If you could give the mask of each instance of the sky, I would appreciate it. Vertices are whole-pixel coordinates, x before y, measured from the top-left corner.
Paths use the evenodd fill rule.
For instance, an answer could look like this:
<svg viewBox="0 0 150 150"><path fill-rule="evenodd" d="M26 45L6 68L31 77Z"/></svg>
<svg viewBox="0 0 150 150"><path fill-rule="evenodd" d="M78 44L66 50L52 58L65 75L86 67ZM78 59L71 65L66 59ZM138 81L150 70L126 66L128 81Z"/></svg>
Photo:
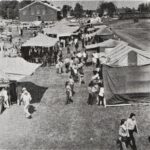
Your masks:
<svg viewBox="0 0 150 150"><path fill-rule="evenodd" d="M113 1L116 5L118 8L125 7L134 8L132 7L137 8L139 7L137 6L141 3L146 2L144 3L150 2L150 0L48 0L58 7L62 7L65 4L71 5L73 8L78 1L82 6L83 4L84 9L91 9L93 10L97 8L100 2L105 1Z"/></svg>
<svg viewBox="0 0 150 150"><path fill-rule="evenodd" d="M84 9L89 9L93 10L97 9L98 6L100 2L107 1L113 1L116 5L118 8L125 7L134 8L132 7L137 8L139 7L137 6L141 3L146 3L150 2L150 0L46 0L49 1L57 7L63 8L61 7L65 4L72 6L74 9L75 4L78 2L82 5ZM17 0L20 1L22 0Z"/></svg>

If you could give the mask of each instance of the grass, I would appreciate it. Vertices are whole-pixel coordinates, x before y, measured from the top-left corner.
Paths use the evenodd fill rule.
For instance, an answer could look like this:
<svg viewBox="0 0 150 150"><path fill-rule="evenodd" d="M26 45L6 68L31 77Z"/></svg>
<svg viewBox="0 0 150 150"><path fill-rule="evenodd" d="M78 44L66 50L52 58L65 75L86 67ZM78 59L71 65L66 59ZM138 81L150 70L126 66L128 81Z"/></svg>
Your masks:
<svg viewBox="0 0 150 150"><path fill-rule="evenodd" d="M143 50L147 50L150 51L150 43L149 45L150 37L150 27L149 20L139 20L139 22L138 23L134 23L133 20L127 20L123 21L118 21L118 23L112 24L111 27L116 34L122 39L126 41L132 45L133 46L139 48Z"/></svg>
<svg viewBox="0 0 150 150"><path fill-rule="evenodd" d="M118 130L121 118L127 118L132 111L136 114L140 135L135 135L137 144L138 150L150 150L150 144L148 140L148 136L150 136L150 106L134 106L112 107L103 108L96 105L91 106L87 105L87 100L88 94L87 87L90 79L92 75L92 66L85 67L85 78L86 84L81 86L76 83L75 88L76 93L73 99L74 100L73 104L65 105L65 82L68 78L68 74L65 73L61 75L56 74L55 67L51 67L39 68L33 75L25 78L22 82L28 85L30 82L30 86L28 89L33 97L32 104L36 109L31 120L26 119L23 113L23 106L12 105L10 109L4 111L2 115L0 115L0 149L23 149L30 150L28 149L57 150L118 150L116 145L116 141L118 137Z"/></svg>
<svg viewBox="0 0 150 150"><path fill-rule="evenodd" d="M149 150L150 144L147 139L150 134L150 128L149 124L150 114L150 106L136 106L114 107L103 108L95 105L91 106L87 106L87 96L88 98L87 86L88 82L91 77L92 68L90 67L85 68L86 80L86 84L81 86L77 84L75 88L76 93L73 99L75 103L65 106L65 94L64 83L68 76L67 74L60 75L56 75L54 66L50 68L40 68L36 71L34 75L23 80L28 82L32 82L38 86L48 87L44 94L40 102L41 103L35 103L33 98L33 104L36 108L36 110L33 114L33 119L29 120L26 119L23 114L23 108L18 106L14 105L8 110L5 111L0 117L0 127L1 131L0 142L0 149L41 149L48 150L46 149L67 150L117 150L116 144L116 140L118 136L118 130L120 119L128 117L131 112L136 113L137 117L138 124L140 132L140 135L136 137L138 148L140 150Z"/></svg>

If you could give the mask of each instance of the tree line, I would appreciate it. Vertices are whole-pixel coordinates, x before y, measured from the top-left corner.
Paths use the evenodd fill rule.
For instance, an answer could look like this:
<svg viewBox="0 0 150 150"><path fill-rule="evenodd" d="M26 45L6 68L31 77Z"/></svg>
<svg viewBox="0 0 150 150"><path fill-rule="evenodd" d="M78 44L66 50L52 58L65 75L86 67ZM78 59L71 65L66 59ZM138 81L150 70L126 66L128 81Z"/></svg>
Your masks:
<svg viewBox="0 0 150 150"><path fill-rule="evenodd" d="M6 19L17 19L19 16L19 9L24 7L29 4L33 2L35 0L23 0L20 2L19 2L16 0L1 0L0 3L0 16L1 16ZM73 9L71 6L67 5L63 5L62 9L61 13L62 12L63 17L67 17L69 15L77 17L75 18L79 18L83 17L84 14L87 14L88 16L92 16L93 11L91 10L84 10L83 6L79 3L76 3L75 7ZM99 15L100 16L104 16L102 15L106 14L111 17L117 12L117 7L113 2L109 2L103 1L105 2L100 2L96 10L96 11ZM143 12L150 12L150 3L140 3L138 7L138 11L142 13ZM125 8L126 12L133 12L136 10L133 8L134 9L128 8L127 7Z"/></svg>

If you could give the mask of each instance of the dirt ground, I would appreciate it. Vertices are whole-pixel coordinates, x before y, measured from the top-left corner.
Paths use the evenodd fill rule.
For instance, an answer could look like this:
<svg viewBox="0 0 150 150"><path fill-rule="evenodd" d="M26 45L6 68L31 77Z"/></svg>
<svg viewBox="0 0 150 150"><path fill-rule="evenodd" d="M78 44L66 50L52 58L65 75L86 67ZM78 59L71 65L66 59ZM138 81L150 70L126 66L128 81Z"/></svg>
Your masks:
<svg viewBox="0 0 150 150"><path fill-rule="evenodd" d="M115 23L111 25L111 27L116 34L121 37L122 40L124 40L134 46L143 50L150 51L150 41L149 43L150 39L150 20L146 19L148 20L140 19L138 23L134 23L134 21L133 20L119 21L117 22L119 23Z"/></svg>

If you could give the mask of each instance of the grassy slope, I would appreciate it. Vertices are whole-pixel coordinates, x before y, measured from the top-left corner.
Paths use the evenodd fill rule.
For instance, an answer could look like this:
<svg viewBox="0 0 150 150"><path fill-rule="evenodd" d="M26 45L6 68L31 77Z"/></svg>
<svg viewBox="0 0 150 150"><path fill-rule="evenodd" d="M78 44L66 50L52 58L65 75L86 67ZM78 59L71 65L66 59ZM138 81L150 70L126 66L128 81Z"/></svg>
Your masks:
<svg viewBox="0 0 150 150"><path fill-rule="evenodd" d="M120 36L121 38L122 39L126 41L132 45L143 50L150 50L150 43L149 45L150 37L150 21L148 20L139 20L139 23L133 23L133 20L129 20L125 21L120 21L117 23L111 25L112 28L114 32Z"/></svg>
<svg viewBox="0 0 150 150"><path fill-rule="evenodd" d="M69 150L116 150L115 140L117 139L118 128L120 119L128 116L132 112L136 112L140 131L140 136L136 137L139 150L150 150L150 142L149 144L147 138L150 134L150 128L149 124L150 116L150 106L132 106L108 108L104 109L95 105L93 106L89 106L86 104L87 98L87 84L91 76L91 72L92 68L88 67L86 70L86 85L81 86L80 88L77 84L75 88L76 94L74 98L74 103L67 106L65 104L65 97L64 82L68 76L67 74L61 75L55 75L55 68L41 68L31 77L24 79L27 81L31 81L36 84L41 86L48 87L48 88L44 94L40 103L32 103L36 108L36 112L33 113L33 119L29 120L25 119L23 113L22 107L14 106L4 112L0 117L0 127L1 131L0 140L0 149L46 149Z"/></svg>
<svg viewBox="0 0 150 150"><path fill-rule="evenodd" d="M109 107L105 109L103 107L99 107L95 105L91 106L87 106L87 100L88 94L87 89L87 85L91 77L92 67L85 68L85 72L86 84L81 86L77 85L76 84L75 89L76 93L74 99L74 103L66 106L65 103L65 94L64 83L68 77L68 75L64 73L63 75L56 75L54 66L49 68L40 68L36 71L34 75L26 78L23 81L31 83L29 88L33 97L33 104L36 108L36 110L33 114L33 119L29 120L24 117L23 111L23 107L14 105L8 110L5 111L0 117L0 149L40 149L49 150L47 149L55 150L53 149L60 150L117 150L115 143L117 138L120 119L128 117L131 112L135 112L137 115L137 119L140 131L140 135L136 137L138 148L138 150L150 150L150 144L147 139L150 134L150 106L136 106L114 107ZM43 91L42 92L43 88L38 88L41 87L48 88Z"/></svg>

